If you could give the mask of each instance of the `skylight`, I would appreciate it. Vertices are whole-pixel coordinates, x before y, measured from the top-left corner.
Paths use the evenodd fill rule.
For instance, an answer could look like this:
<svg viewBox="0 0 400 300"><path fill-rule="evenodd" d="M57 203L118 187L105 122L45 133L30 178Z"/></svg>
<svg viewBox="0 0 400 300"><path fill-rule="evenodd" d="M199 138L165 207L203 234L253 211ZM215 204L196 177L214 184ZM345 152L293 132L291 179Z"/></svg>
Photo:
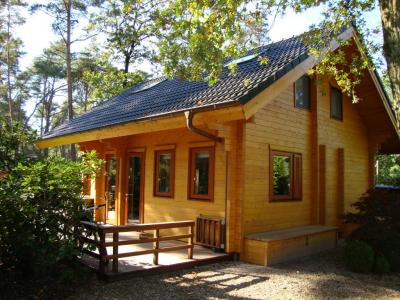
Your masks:
<svg viewBox="0 0 400 300"><path fill-rule="evenodd" d="M225 64L224 67L226 67L233 64L239 64L243 62L245 62L251 60L259 55L260 54L256 53L254 54L253 54L238 58L239 59L235 59Z"/></svg>
<svg viewBox="0 0 400 300"><path fill-rule="evenodd" d="M136 89L132 92L135 93L140 92L151 88L157 85L166 79L160 79L162 80L158 80L148 81L143 83Z"/></svg>

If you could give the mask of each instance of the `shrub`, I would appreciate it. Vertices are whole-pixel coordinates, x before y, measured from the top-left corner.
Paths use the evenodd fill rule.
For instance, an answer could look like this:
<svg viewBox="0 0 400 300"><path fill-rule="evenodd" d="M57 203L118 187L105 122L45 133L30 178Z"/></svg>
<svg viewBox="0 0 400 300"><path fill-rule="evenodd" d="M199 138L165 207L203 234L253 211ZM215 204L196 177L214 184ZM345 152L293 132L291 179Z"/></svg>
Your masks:
<svg viewBox="0 0 400 300"><path fill-rule="evenodd" d="M372 189L362 196L357 202L352 205L356 211L355 213L349 213L345 215L345 223L356 223L362 225L385 227L397 232L400 233L400 191L398 190Z"/></svg>
<svg viewBox="0 0 400 300"><path fill-rule="evenodd" d="M373 268L373 272L378 274L382 274L389 273L391 269L388 261L384 255L377 255L375 259L374 267Z"/></svg>
<svg viewBox="0 0 400 300"><path fill-rule="evenodd" d="M74 162L58 157L41 158L34 162L19 165L0 181L0 259L7 268L16 270L22 274L28 274L33 277L48 275L57 264L73 260L79 252L78 244L79 240L80 222L83 213L81 196L82 184L81 179L83 175L91 173L97 168L98 162L93 160L94 154L90 153L78 162Z"/></svg>
<svg viewBox="0 0 400 300"><path fill-rule="evenodd" d="M379 250L384 254L388 261L390 265L392 271L396 272L400 272L400 236L398 235L397 235L383 242L381 247L379 247Z"/></svg>
<svg viewBox="0 0 400 300"><path fill-rule="evenodd" d="M396 190L375 189L371 190L360 198L361 199L352 206L356 208L356 212L345 214L345 223L355 223L361 226L353 231L348 239L363 241L368 244L374 249L375 253L383 254L389 263L393 271L400 271L400 192Z"/></svg>
<svg viewBox="0 0 400 300"><path fill-rule="evenodd" d="M346 266L351 270L355 272L365 273L371 271L374 263L374 252L371 246L364 242L355 240L350 240L346 242L344 254L344 258Z"/></svg>

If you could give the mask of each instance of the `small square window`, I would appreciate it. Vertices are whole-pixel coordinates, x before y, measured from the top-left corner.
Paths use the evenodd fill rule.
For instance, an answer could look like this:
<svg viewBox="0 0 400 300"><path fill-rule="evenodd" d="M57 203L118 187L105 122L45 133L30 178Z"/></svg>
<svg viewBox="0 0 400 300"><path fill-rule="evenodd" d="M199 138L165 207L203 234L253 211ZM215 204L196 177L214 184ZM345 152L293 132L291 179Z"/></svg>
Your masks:
<svg viewBox="0 0 400 300"><path fill-rule="evenodd" d="M311 110L310 88L311 80L307 75L304 75L295 82L294 87L295 107L303 109Z"/></svg>
<svg viewBox="0 0 400 300"><path fill-rule="evenodd" d="M342 93L339 89L331 87L331 118L338 120L343 120L343 97Z"/></svg>

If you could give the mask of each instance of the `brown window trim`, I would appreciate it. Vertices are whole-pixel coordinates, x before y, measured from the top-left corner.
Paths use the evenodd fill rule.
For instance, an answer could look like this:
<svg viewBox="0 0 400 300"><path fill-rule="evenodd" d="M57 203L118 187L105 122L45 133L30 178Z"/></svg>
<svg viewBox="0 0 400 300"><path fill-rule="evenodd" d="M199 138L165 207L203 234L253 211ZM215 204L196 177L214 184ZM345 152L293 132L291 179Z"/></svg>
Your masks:
<svg viewBox="0 0 400 300"><path fill-rule="evenodd" d="M164 150L155 150L154 175L153 190L154 196L163 197L174 198L175 176L175 149L168 149ZM159 159L161 154L171 154L171 159L170 188L170 192L161 192L158 190L159 186L158 187L157 181L159 177Z"/></svg>
<svg viewBox="0 0 400 300"><path fill-rule="evenodd" d="M334 86L330 85L329 95L330 99L330 118L337 121L343 121L344 115L343 104L344 106L344 96L341 90L338 88ZM332 91L333 89L337 90L341 93L342 97L341 112L341 118L338 118L332 115L332 102L333 98L332 95Z"/></svg>
<svg viewBox="0 0 400 300"><path fill-rule="evenodd" d="M275 150L271 149L270 151L269 186L269 202L281 202L302 201L302 154L284 151ZM273 158L275 155L286 156L290 158L290 191L289 195L274 195L273 190ZM299 164L296 170L296 161ZM297 180L297 185L295 184Z"/></svg>
<svg viewBox="0 0 400 300"><path fill-rule="evenodd" d="M312 111L312 79L311 77L307 75L304 75L301 77L306 76L309 78L308 84L309 88L309 104L310 102L309 108L305 107L297 106L296 103L296 83L297 79L294 83L293 81L293 99L294 107L297 109L299 109L310 112ZM302 77L298 78L299 79Z"/></svg>
<svg viewBox="0 0 400 300"><path fill-rule="evenodd" d="M215 161L215 147L195 147L189 149L189 153L188 184L188 199L193 200L213 201L214 191L214 183ZM205 150L209 151L210 156L209 162L208 191L208 195L198 194L193 194L194 188L194 182L193 177L194 179L195 159L195 152L199 151L203 151Z"/></svg>

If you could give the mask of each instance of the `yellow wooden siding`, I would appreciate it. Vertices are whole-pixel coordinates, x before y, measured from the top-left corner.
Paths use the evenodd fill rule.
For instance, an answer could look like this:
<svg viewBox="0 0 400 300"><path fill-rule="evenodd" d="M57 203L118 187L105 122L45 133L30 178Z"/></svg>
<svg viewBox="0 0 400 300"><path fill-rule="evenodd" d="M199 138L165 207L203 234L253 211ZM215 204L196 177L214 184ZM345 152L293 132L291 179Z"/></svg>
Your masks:
<svg viewBox="0 0 400 300"><path fill-rule="evenodd" d="M311 165L310 158L311 148L310 143L311 135L310 131L311 121L311 114L307 111L293 108L293 89L291 85L274 100L256 113L251 122L245 124L245 164L244 187L245 191L244 204L244 233L258 232L308 224L310 219L310 191ZM303 201L269 203L269 148L279 150L301 153L303 161Z"/></svg>
<svg viewBox="0 0 400 300"><path fill-rule="evenodd" d="M339 147L344 149L344 211L349 210L351 203L358 199L360 195L368 189L369 181L369 167L371 167L369 160L367 131L357 110L358 104L353 104L350 98L345 95L343 97L343 121L334 120L330 118L330 87L331 83L327 80L323 80L318 87L318 93L320 106L319 121L319 144L326 144L326 225L333 225L338 224L337 217L339 213L337 200L338 152ZM361 101L368 101L367 98Z"/></svg>
<svg viewBox="0 0 400 300"><path fill-rule="evenodd" d="M293 87L291 83L279 96L257 112L251 120L245 124L244 133L244 149L245 153L244 172L243 229L245 233L259 232L309 224L313 223L312 214L314 205L312 201L313 186L319 182L312 175L312 167L315 160L312 147L314 135L313 130L313 112L295 108L294 103ZM318 144L326 145L326 186L325 219L327 225L336 225L339 206L337 197L338 185L338 148L344 148L344 174L345 179L344 190L344 208L347 209L368 187L369 162L368 157L368 140L365 128L357 111L357 105L351 103L349 99L345 96L343 109L344 113L344 121L337 121L330 118L329 82L325 81L318 88L317 98L318 106ZM269 202L269 149L287 151L302 154L302 177L303 181L301 201L281 202Z"/></svg>
<svg viewBox="0 0 400 300"><path fill-rule="evenodd" d="M224 219L227 212L227 244L229 251L236 251L240 246L240 239L238 233L240 229L240 219L240 204L237 199L240 176L240 169L237 157L237 144L241 137L241 130L238 134L236 121L221 123L209 123L208 130L224 138L223 143L217 143L193 133L186 128L134 135L121 138L117 140L102 140L100 144L105 145L104 151L111 153L117 149L118 154L123 156L130 152L145 152L144 213L143 221L147 223L186 220L195 220L200 214ZM189 149L195 147L215 146L214 192L212 201L200 200L193 200L188 197ZM173 198L154 196L153 185L154 177L155 151L161 149L175 149L175 185ZM226 170L228 170L230 183L227 190L226 181ZM227 157L230 161L227 169ZM225 201L230 204L225 206ZM227 198L225 197L227 191Z"/></svg>
<svg viewBox="0 0 400 300"><path fill-rule="evenodd" d="M186 129L178 129L158 132L150 134L144 134L138 135L128 138L128 148L144 147L146 155L145 160L145 177L144 200L144 223L186 220L194 220L200 214L224 218L225 180L225 156L223 151L223 147L220 143L215 145L215 184L213 201L188 200L188 170L189 148L194 147L216 144L190 132ZM154 152L162 145L175 145L175 187L174 198L162 197L157 197L153 195L154 166Z"/></svg>

